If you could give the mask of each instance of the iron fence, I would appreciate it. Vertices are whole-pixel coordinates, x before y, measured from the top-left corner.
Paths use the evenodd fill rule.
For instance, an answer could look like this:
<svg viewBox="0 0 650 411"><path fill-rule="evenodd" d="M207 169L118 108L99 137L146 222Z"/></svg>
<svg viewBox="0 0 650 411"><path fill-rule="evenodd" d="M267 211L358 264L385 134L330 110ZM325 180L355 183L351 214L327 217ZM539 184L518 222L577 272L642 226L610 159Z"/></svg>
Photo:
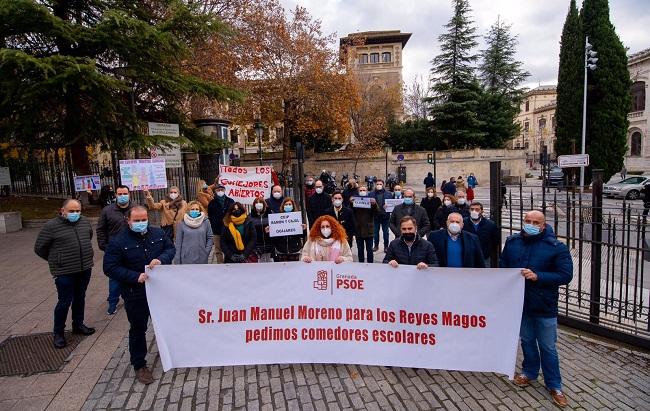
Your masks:
<svg viewBox="0 0 650 411"><path fill-rule="evenodd" d="M576 187L553 189L543 186L541 191L520 185L508 188L502 197L501 226L505 235L520 231L526 210L537 209L545 213L547 222L553 229L558 239L568 245L574 264L574 276L570 284L560 288L560 322L603 336L614 338L650 349L650 279L647 274L649 267L646 258L650 259L647 212L641 201L613 200L603 200L601 179L597 174L591 192L583 193Z"/></svg>

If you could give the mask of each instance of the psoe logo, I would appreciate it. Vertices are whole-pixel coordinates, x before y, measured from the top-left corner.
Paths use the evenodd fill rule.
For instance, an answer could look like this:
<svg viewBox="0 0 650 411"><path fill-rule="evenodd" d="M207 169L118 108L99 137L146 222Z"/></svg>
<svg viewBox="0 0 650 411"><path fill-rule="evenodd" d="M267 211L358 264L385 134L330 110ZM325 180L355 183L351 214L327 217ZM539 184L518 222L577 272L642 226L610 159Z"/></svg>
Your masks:
<svg viewBox="0 0 650 411"><path fill-rule="evenodd" d="M364 290L364 279L359 279L356 275L338 274L336 276L336 288L339 289L362 290Z"/></svg>
<svg viewBox="0 0 650 411"><path fill-rule="evenodd" d="M313 282L313 288L318 289L316 290L324 291L328 289L328 272L324 270L321 270L316 273L316 281Z"/></svg>

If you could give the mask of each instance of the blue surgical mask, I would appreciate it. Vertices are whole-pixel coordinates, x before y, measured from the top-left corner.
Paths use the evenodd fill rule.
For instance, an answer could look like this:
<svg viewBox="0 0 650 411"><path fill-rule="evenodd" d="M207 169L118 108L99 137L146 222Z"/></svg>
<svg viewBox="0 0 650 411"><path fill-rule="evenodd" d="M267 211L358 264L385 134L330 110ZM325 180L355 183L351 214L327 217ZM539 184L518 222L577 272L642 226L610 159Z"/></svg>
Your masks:
<svg viewBox="0 0 650 411"><path fill-rule="evenodd" d="M293 205L285 205L284 207L284 211L287 212L292 212L293 210Z"/></svg>
<svg viewBox="0 0 650 411"><path fill-rule="evenodd" d="M190 210L189 213L188 213L191 218L197 218L201 215L201 211L197 210Z"/></svg>
<svg viewBox="0 0 650 411"><path fill-rule="evenodd" d="M538 235L541 231L542 230L538 227L534 225L530 224L524 224L523 227L524 232L529 235L533 236Z"/></svg>
<svg viewBox="0 0 650 411"><path fill-rule="evenodd" d="M414 199L409 197L405 197L404 200L404 204L407 205L413 205L414 203Z"/></svg>
<svg viewBox="0 0 650 411"><path fill-rule="evenodd" d="M66 216L67 220L73 223L77 222L80 218L81 214L80 212L69 212Z"/></svg>
<svg viewBox="0 0 650 411"><path fill-rule="evenodd" d="M117 198L117 203L121 205L124 205L128 203L129 201L129 195L127 194L125 195L118 195Z"/></svg>
<svg viewBox="0 0 650 411"><path fill-rule="evenodd" d="M148 225L148 221L140 221L142 222L137 222L131 223L130 227L134 232L139 233L144 233L147 231Z"/></svg>

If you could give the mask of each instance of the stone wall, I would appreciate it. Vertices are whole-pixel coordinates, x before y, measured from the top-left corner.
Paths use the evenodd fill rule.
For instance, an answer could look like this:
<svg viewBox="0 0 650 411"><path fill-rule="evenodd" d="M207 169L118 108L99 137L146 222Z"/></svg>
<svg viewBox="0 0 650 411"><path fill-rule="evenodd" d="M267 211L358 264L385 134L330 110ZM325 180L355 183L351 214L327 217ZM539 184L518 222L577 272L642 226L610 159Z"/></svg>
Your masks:
<svg viewBox="0 0 650 411"><path fill-rule="evenodd" d="M487 184L489 180L489 161L501 161L501 170L506 170L506 174L513 176L525 177L527 171L524 150L495 149L491 150L483 149L473 149L471 150L462 150L440 151L436 153L438 185L442 180L447 180L452 176L457 177L461 174L464 178L470 173L474 173L480 183ZM305 172L319 175L321 170L336 171L338 182L343 173L349 173L350 177L354 172L355 160L347 153L343 151L328 153L307 153L304 166ZM398 165L405 165L407 174L407 185L419 187L428 172L433 172L433 165L427 163L427 157L430 152L411 152L401 153L404 157L404 161L398 163L397 158L399 152L388 152L388 171L397 174ZM386 156L382 151L367 158L362 158L357 162L356 173L362 177L373 175L381 178L385 178ZM276 170L281 170L281 161L279 155L264 156L264 164L272 164ZM257 165L255 158L247 156L242 165Z"/></svg>

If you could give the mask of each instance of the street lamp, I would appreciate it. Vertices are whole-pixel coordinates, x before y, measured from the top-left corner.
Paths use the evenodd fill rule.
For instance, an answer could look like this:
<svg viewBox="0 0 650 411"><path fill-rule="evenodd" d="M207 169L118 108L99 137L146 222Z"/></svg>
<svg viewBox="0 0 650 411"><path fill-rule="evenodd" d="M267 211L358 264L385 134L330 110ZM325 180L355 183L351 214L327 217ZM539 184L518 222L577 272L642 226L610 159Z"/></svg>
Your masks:
<svg viewBox="0 0 650 411"><path fill-rule="evenodd" d="M388 180L388 154L391 148L390 144L387 142L384 143L383 149L385 153L385 180Z"/></svg>
<svg viewBox="0 0 650 411"><path fill-rule="evenodd" d="M258 141L258 149L259 161L259 165L262 166L262 148L261 141L264 129L263 124L262 124L260 119L258 117L255 121L254 127Z"/></svg>
<svg viewBox="0 0 650 411"><path fill-rule="evenodd" d="M597 52L593 50L593 46L589 42L589 37L586 35L585 44L584 71L583 105L582 137L581 153L586 155L586 125L587 103L587 86L588 70L594 71L597 67L596 62L598 61ZM580 191L584 192L584 179L585 167L582 165L580 176Z"/></svg>

